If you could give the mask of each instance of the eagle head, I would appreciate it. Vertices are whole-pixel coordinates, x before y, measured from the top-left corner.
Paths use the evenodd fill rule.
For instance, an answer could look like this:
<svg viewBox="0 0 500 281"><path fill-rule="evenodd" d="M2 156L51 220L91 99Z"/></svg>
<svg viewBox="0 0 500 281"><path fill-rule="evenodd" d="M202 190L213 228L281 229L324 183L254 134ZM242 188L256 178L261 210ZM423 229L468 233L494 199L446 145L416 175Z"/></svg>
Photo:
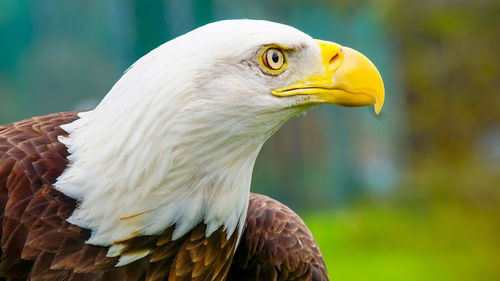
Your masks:
<svg viewBox="0 0 500 281"><path fill-rule="evenodd" d="M265 141L288 119L315 105L326 103L347 106L374 105L376 114L381 110L384 100L384 86L380 75L372 63L359 52L332 42L317 40L292 27L267 21L247 20L227 20L209 24L165 43L144 56L131 66L95 109L81 114L79 119L62 127L70 134L60 140L68 146L70 164L55 184L56 188L79 201L78 207L69 219L71 223L93 230L89 244L106 245L138 235L158 234L166 228L175 225L173 239L179 238L199 223L207 224L207 236L222 226L230 236L237 228L241 229L246 213L252 171L257 155ZM119 249L113 249L109 255L120 255Z"/></svg>
<svg viewBox="0 0 500 281"><path fill-rule="evenodd" d="M164 125L162 115L172 121L172 117L192 119L193 123L202 121L213 127L224 126L236 137L261 137L265 140L286 120L312 106L325 103L347 106L374 105L376 114L380 112L384 101L384 86L380 75L375 67L367 58L357 51L328 41L316 40L296 29L285 25L266 21L246 20L225 20L206 25L166 43L155 49L135 63L118 82L98 108L112 112L123 111L130 115L134 109L143 117L147 115L160 122L155 126Z"/></svg>

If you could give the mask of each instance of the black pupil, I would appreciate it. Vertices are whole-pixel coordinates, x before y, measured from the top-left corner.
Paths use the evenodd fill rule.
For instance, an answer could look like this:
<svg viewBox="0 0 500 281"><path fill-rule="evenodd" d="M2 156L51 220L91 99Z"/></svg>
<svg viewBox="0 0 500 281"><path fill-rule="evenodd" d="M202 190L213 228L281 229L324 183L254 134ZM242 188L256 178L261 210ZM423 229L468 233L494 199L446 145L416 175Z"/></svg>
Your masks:
<svg viewBox="0 0 500 281"><path fill-rule="evenodd" d="M276 63L279 61L279 56L275 51L272 55L272 60L275 64Z"/></svg>

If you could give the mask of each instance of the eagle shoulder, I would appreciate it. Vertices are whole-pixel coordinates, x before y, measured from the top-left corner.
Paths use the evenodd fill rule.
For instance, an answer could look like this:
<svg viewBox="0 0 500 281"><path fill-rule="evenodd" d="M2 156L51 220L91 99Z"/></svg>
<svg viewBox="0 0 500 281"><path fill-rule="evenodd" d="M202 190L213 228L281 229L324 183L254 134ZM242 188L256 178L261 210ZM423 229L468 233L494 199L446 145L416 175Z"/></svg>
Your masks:
<svg viewBox="0 0 500 281"><path fill-rule="evenodd" d="M318 246L311 233L301 218L285 205L275 200L263 195L251 193L245 229L235 255L228 277L227 281L251 281L255 280L278 281L293 280L316 281L329 281L323 258Z"/></svg>

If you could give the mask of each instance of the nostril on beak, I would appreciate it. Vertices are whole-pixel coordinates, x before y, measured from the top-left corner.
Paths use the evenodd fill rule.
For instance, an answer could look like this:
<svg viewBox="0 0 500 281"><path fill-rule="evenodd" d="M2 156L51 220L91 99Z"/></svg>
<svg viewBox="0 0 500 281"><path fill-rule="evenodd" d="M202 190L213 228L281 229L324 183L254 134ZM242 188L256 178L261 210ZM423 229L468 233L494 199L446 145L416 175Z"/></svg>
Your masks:
<svg viewBox="0 0 500 281"><path fill-rule="evenodd" d="M336 63L334 62L340 58L340 54L341 50L338 52L330 59L329 64L331 64Z"/></svg>

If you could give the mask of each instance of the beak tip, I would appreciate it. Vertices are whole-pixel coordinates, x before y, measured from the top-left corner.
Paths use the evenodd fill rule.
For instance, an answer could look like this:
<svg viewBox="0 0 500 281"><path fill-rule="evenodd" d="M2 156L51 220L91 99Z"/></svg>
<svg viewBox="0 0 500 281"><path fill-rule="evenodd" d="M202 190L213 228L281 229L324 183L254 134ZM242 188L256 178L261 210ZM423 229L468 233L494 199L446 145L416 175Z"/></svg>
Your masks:
<svg viewBox="0 0 500 281"><path fill-rule="evenodd" d="M381 102L377 100L374 105L374 110L376 115L380 115L380 113L382 109L384 104L383 101Z"/></svg>

